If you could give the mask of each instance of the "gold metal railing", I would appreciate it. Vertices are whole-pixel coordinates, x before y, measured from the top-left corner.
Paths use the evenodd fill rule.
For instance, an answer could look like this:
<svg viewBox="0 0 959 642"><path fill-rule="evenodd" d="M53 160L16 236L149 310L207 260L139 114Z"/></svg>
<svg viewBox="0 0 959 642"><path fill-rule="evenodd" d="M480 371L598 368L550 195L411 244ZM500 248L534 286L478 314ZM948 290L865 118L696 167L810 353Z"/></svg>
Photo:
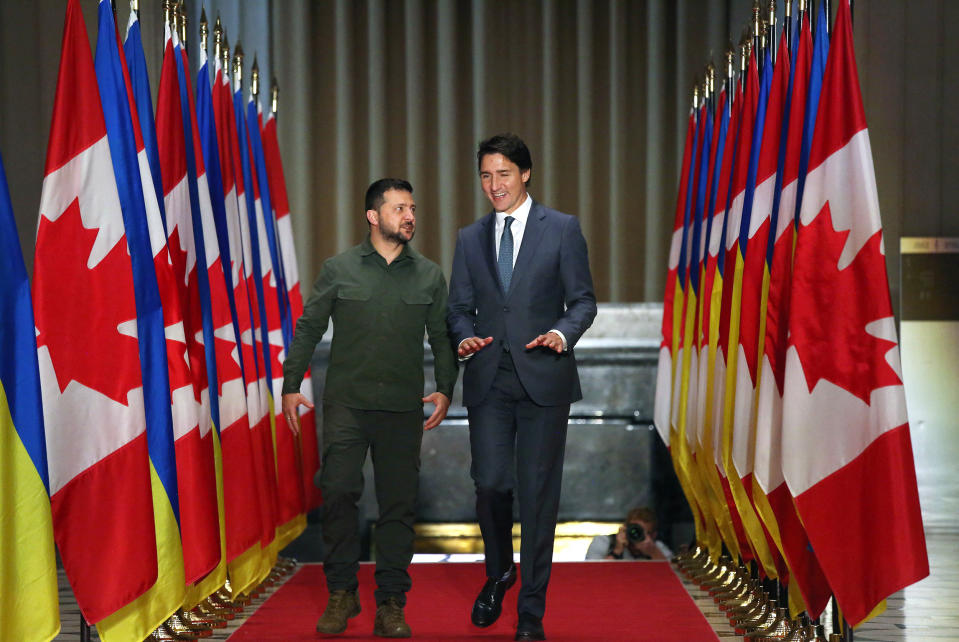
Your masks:
<svg viewBox="0 0 959 642"><path fill-rule="evenodd" d="M482 537L477 523L421 523L414 526L416 536L414 547L415 553L466 554L483 552ZM590 543L595 536L615 533L621 524L614 522L565 522L557 525L554 549L554 554L564 554L571 555L581 551L583 559ZM512 531L514 550L519 552L521 528L517 522Z"/></svg>

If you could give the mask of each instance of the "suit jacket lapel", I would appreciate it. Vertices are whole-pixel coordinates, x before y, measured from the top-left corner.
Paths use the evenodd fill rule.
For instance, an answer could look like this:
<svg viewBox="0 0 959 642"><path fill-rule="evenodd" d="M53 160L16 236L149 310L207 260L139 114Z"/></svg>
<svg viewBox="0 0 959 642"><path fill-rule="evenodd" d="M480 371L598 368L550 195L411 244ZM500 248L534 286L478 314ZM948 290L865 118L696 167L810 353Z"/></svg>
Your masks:
<svg viewBox="0 0 959 642"><path fill-rule="evenodd" d="M540 240L545 230L545 212L540 204L533 201L523 234L523 239L514 266L509 293L507 293L507 298L516 288L517 283L526 275L533 256L538 248Z"/></svg>
<svg viewBox="0 0 959 642"><path fill-rule="evenodd" d="M486 260L487 267L490 271L492 280L498 285L498 290L502 293L502 284L499 277L498 269L495 254L495 213L491 213L487 215L482 224L483 228L482 236L483 242L483 254Z"/></svg>

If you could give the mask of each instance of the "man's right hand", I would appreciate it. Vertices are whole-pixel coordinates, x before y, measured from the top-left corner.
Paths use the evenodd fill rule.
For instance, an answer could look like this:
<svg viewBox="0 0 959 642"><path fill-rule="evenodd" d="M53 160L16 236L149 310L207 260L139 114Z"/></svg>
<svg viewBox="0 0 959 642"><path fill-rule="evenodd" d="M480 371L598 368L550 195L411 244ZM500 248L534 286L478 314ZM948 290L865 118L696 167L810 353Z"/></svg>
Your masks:
<svg viewBox="0 0 959 642"><path fill-rule="evenodd" d="M470 337L460 342L457 352L459 358L465 358L477 352L493 342L493 337L482 338L476 337Z"/></svg>
<svg viewBox="0 0 959 642"><path fill-rule="evenodd" d="M628 544L628 541L625 524L619 528L619 529L616 535L614 544L610 551L610 553L607 557L607 559L613 558L614 559L621 559Z"/></svg>
<svg viewBox="0 0 959 642"><path fill-rule="evenodd" d="M295 435L299 435L301 430L299 421L298 406L303 405L310 409L314 409L314 405L307 397L300 393L288 393L282 395L282 410L288 424Z"/></svg>

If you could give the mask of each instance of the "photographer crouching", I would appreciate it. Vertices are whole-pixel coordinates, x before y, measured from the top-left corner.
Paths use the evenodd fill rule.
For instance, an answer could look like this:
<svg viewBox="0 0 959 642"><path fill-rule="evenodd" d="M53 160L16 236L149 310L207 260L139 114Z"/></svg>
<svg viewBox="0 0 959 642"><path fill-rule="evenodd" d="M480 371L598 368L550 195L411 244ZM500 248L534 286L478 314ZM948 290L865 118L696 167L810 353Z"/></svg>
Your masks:
<svg viewBox="0 0 959 642"><path fill-rule="evenodd" d="M633 560L667 560L673 555L665 544L656 539L657 520L654 512L646 507L637 507L630 511L624 523L616 534L595 536L586 553L586 560L610 559Z"/></svg>

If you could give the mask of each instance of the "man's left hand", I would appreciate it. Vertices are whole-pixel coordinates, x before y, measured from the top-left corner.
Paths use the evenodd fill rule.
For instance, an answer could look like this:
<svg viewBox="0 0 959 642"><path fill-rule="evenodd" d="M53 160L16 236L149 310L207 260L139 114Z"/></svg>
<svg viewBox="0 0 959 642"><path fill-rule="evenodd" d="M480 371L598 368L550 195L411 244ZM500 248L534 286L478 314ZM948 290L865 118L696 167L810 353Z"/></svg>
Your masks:
<svg viewBox="0 0 959 642"><path fill-rule="evenodd" d="M299 421L298 406L303 405L310 409L314 409L314 404L305 396L300 393L287 393L282 395L281 401L283 414L287 420L287 424L295 435L299 435L301 430Z"/></svg>
<svg viewBox="0 0 959 642"><path fill-rule="evenodd" d="M434 392L421 399L425 403L431 403L435 405L435 409L431 415L424 423L424 430L430 430L436 427L442 422L446 415L451 402L447 396L439 392Z"/></svg>
<svg viewBox="0 0 959 642"><path fill-rule="evenodd" d="M526 345L526 349L532 349L539 346L544 346L558 353L562 353L564 350L562 338L555 332L551 331L544 334L539 335Z"/></svg>

